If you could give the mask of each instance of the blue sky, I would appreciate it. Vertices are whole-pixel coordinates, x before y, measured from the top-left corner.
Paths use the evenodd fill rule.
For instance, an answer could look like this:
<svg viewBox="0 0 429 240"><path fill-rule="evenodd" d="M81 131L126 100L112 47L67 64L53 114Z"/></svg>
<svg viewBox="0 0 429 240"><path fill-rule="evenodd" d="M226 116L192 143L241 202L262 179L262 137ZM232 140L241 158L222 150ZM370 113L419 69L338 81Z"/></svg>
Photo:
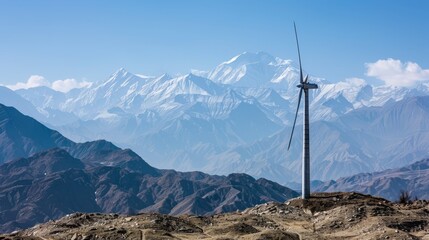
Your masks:
<svg viewBox="0 0 429 240"><path fill-rule="evenodd" d="M328 1L234 0L210 0L104 1L93 1L77 0L73 1L47 0L38 1L0 0L0 83L4 85L27 81L31 75L39 75L48 80L73 79L80 81L98 81L106 78L117 69L123 66L131 72L150 75L186 73L193 69L210 70L220 63L244 51L256 52L263 51L285 59L297 60L293 31L293 20L297 23L304 69L313 75L337 81L353 77L368 78L365 63L374 63L379 60L390 58L404 62L410 61L425 69L429 69L429 1L420 0L410 1L365 0L355 1L333 0Z"/></svg>

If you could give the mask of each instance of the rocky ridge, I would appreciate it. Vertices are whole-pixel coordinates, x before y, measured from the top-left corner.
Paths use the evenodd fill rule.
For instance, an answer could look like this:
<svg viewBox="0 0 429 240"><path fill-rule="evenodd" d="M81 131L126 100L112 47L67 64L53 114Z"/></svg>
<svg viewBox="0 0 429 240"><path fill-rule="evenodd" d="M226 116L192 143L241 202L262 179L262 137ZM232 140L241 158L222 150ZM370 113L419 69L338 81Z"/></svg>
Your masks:
<svg viewBox="0 0 429 240"><path fill-rule="evenodd" d="M429 239L428 227L429 205L427 201L416 201L411 204L404 205L391 202L381 198L355 193L337 193L314 193L309 200L292 199L284 203L271 202L254 206L243 211L206 216L183 215L175 217L167 215L151 213L140 214L131 216L112 214L88 213L75 213L58 220L35 226L29 229L5 235L0 235L0 239L32 239L36 240L49 239L195 239L346 239Z"/></svg>
<svg viewBox="0 0 429 240"><path fill-rule="evenodd" d="M18 229L30 227L35 224L57 219L71 213L80 212L94 212L132 214L144 212L156 212L173 215L190 214L204 215L241 210L254 205L269 201L285 201L299 194L278 184L265 179L255 179L245 174L231 174L227 176L214 176L198 172L178 172L171 170L160 170L150 171L144 168L131 171L121 165L117 166L92 166L69 155L65 150L56 148L36 154L29 158L22 158L11 161L0 166L0 232L8 232ZM117 162L127 159L128 155L113 153L107 154ZM134 159L133 165L145 165L144 161L140 159Z"/></svg>

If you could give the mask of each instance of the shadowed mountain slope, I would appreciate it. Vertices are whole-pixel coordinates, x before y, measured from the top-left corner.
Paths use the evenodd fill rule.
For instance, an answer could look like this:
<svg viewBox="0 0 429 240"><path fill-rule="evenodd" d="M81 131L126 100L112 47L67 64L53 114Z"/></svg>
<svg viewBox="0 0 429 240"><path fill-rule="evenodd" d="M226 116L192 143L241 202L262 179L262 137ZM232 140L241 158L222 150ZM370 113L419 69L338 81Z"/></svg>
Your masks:
<svg viewBox="0 0 429 240"><path fill-rule="evenodd" d="M102 166L92 167L71 156L63 149L56 148L44 152L38 153L29 158L21 158L6 163L0 166L0 231L5 232L27 227L75 212L97 212L131 214L142 212L157 212L174 215L189 214L203 215L241 210L254 205L269 201L277 201L282 202L299 194L285 187L265 179L255 179L245 174L232 174L228 176L213 176L199 172L180 173L172 170L158 170L154 173L143 169L132 172L125 169L122 165L118 167ZM115 154L118 159L128 159L131 152L124 150Z"/></svg>
<svg viewBox="0 0 429 240"><path fill-rule="evenodd" d="M32 118L22 114L14 108L5 106L0 103L0 163L20 157L27 157L40 151L59 146L62 147L70 147L73 143L73 142L64 137L59 133L46 127L42 124Z"/></svg>

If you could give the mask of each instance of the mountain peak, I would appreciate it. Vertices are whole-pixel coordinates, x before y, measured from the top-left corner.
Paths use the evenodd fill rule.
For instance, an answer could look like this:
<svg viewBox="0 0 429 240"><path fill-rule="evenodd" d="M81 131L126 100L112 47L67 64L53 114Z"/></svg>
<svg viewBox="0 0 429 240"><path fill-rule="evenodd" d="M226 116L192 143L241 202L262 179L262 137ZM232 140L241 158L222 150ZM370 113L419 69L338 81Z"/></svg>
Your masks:
<svg viewBox="0 0 429 240"><path fill-rule="evenodd" d="M124 68L122 67L118 69L113 75L118 76L124 76L128 74L129 72Z"/></svg>
<svg viewBox="0 0 429 240"><path fill-rule="evenodd" d="M259 62L268 64L269 63L276 62L276 58L269 54L261 51L262 52L255 52L257 53L249 52L244 52L238 55L223 63L224 64L229 64L227 65L234 64L243 65L247 64L258 63Z"/></svg>
<svg viewBox="0 0 429 240"><path fill-rule="evenodd" d="M154 82L165 82L174 78L175 77L173 77L167 73L165 73L159 76L154 79Z"/></svg>
<svg viewBox="0 0 429 240"><path fill-rule="evenodd" d="M216 82L224 84L232 84L239 87L250 87L254 88L267 87L272 87L275 85L282 85L280 83L286 78L288 79L294 76L295 68L291 68L292 61L274 57L266 52L258 52L254 53L250 52L244 52L219 65L213 70L208 73L208 78ZM285 71L289 69L291 71Z"/></svg>
<svg viewBox="0 0 429 240"><path fill-rule="evenodd" d="M185 75L182 77L187 78L192 78L197 76L191 73L189 73Z"/></svg>
<svg viewBox="0 0 429 240"><path fill-rule="evenodd" d="M142 78L138 76L127 71L125 68L122 67L116 71L106 80L101 82L101 85L104 86L104 85L113 83L119 81L124 81L127 79L129 79L135 77Z"/></svg>
<svg viewBox="0 0 429 240"><path fill-rule="evenodd" d="M120 67L116 72L127 72L127 71L124 67Z"/></svg>
<svg viewBox="0 0 429 240"><path fill-rule="evenodd" d="M154 76L142 74L133 74L141 78L146 79L151 79L156 78Z"/></svg>

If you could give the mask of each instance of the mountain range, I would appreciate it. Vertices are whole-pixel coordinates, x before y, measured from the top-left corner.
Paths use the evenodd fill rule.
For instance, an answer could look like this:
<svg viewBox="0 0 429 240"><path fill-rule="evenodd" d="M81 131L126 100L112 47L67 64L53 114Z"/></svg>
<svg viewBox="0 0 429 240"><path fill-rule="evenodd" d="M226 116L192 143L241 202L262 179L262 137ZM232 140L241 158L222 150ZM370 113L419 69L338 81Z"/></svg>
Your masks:
<svg viewBox="0 0 429 240"><path fill-rule="evenodd" d="M152 167L130 149L122 149L105 140L80 143L75 143L30 117L22 114L14 108L0 104L0 147L2 154L0 169L0 232L8 232L18 229L25 228L75 212L96 212L134 214L141 212L157 212L174 215L187 214L203 215L240 210L269 201L282 201L298 196L298 193L276 183L262 178L257 179L245 174L231 174L227 176L210 175L200 172L179 172L172 170L162 170Z"/></svg>
<svg viewBox="0 0 429 240"><path fill-rule="evenodd" d="M106 139L121 147L131 148L151 164L160 168L172 168L185 171L197 170L215 174L228 174L234 172L244 172L256 177L263 177L282 183L300 181L301 153L300 133L295 136L290 152L285 151L297 101L298 68L293 61L280 59L263 52L254 53L244 52L222 63L210 71L194 71L186 75L172 76L165 74L155 77L131 73L122 68L106 79L94 83L89 88L75 89L67 93L60 93L44 87L17 90L15 94L34 104L37 113L27 113L75 141L89 141L99 139ZM387 168L403 166L428 156L425 140L428 136L424 120L428 112L424 96L429 95L429 84L423 83L414 88L387 86L373 86L361 79L349 79L339 82L332 82L316 76L309 77L320 86L310 97L313 179L328 180L363 172L381 171ZM414 126L406 130L401 126Z"/></svg>
<svg viewBox="0 0 429 240"><path fill-rule="evenodd" d="M391 201L398 201L401 192L408 192L411 199L429 199L429 159L423 159L407 166L382 171L373 173L362 173L347 177L344 177L337 180L333 180L318 184L314 191L321 192L353 191L372 195L373 196L380 196Z"/></svg>

